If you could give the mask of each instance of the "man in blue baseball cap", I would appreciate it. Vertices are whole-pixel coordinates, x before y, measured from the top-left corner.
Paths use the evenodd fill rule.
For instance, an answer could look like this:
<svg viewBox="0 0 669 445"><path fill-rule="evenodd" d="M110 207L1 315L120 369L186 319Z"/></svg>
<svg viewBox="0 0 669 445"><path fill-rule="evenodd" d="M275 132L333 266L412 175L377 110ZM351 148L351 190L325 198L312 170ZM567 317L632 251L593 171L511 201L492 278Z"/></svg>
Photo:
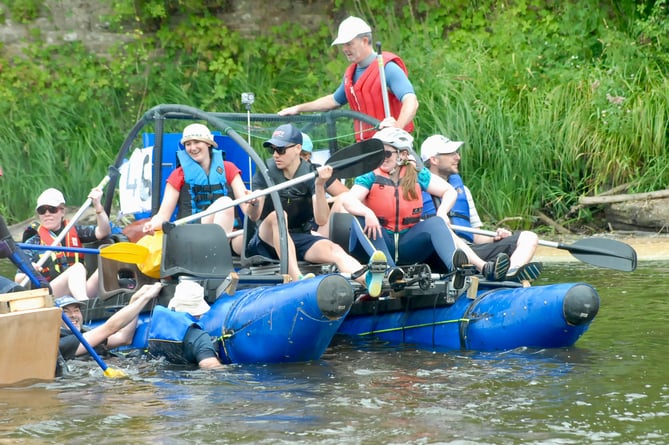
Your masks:
<svg viewBox="0 0 669 445"><path fill-rule="evenodd" d="M289 234L288 245L288 261L288 273L294 281L304 278L298 267L298 259L315 263L335 263L341 272L353 274L361 284L367 286L371 296L378 296L381 292L381 282L385 269L386 257L379 251L366 269L357 260L346 253L343 248L325 237L312 233L313 224L324 225L328 221L330 210L326 197L326 187L335 180L332 176L333 168L328 165L317 167L303 160L300 156L303 140L302 134L293 124L286 124L278 127L263 145L271 151L272 157L267 160L267 173L275 184L280 184L296 178L317 172L316 180L307 180L278 191L283 209L286 215ZM272 203L263 196L258 199L258 206L251 209L248 214L251 220L258 221L256 231L248 245L248 255L259 255L272 258L279 258L280 246L277 215ZM267 183L263 175L258 171L254 177L253 182L259 190L267 187Z"/></svg>

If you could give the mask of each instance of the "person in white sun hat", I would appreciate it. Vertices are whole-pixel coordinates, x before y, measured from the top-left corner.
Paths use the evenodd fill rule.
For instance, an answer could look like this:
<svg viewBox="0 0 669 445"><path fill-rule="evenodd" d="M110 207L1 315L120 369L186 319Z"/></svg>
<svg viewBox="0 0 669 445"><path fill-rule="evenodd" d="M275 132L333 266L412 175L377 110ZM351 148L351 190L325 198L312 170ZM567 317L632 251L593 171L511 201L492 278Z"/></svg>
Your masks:
<svg viewBox="0 0 669 445"><path fill-rule="evenodd" d="M186 148L176 152L180 164L168 177L163 198L159 210L143 227L143 232L153 234L155 230L160 230L164 222L169 221L178 205L177 218L181 218L213 208L222 208L232 202L231 195L237 200L249 193L245 186L241 177L241 171L234 163L223 160L223 156L209 128L202 124L197 123L188 125L183 131L180 143ZM230 207L202 218L201 223L217 223L228 233L232 232L235 219L235 207ZM252 200L240 205L245 214L248 207L256 202ZM233 250L239 253L237 246L233 242Z"/></svg>
<svg viewBox="0 0 669 445"><path fill-rule="evenodd" d="M444 135L436 134L425 139L421 146L421 157L426 167L434 174L446 180L455 188L458 193L455 204L448 215L453 225L468 227L479 229L483 225L476 208L471 192L464 184L459 171L463 141L453 141ZM484 260L493 260L500 254L507 254L510 258L510 264L505 278L514 281L532 281L538 277L543 268L541 263L530 262L538 246L538 236L532 231L519 231L513 232L504 228L496 228L494 237L460 231L454 231L458 236L470 244L474 253ZM423 212L425 217L432 216L435 212L435 204L439 199L424 193L424 204Z"/></svg>
<svg viewBox="0 0 669 445"><path fill-rule="evenodd" d="M47 252L28 249L26 252L34 264L43 264L39 271L49 282L54 296L59 297L69 294L81 302L97 296L99 279L97 269L89 276L84 262L85 258L82 253L57 251ZM68 224L65 213L65 198L62 192L54 188L50 188L43 191L37 199L35 210L39 221L30 225L24 232L23 239L27 244L42 245L51 245L61 234ZM96 225L75 224L57 245L68 247L81 248L86 244L103 240L111 234L111 227L108 217L101 203L103 193L102 189L96 187L90 191L89 196L95 211ZM15 276L15 282L20 283L25 283L26 275L20 271ZM42 259L42 255L50 255L46 261Z"/></svg>
<svg viewBox="0 0 669 445"><path fill-rule="evenodd" d="M419 105L413 86L408 78L408 71L402 59L395 54L383 50L382 55L388 96L390 116L385 115L381 84L381 75L377 58L378 54L374 51L372 39L372 29L362 18L351 16L342 21L339 27L337 36L331 45L341 45L343 53L350 63L338 88L333 93L314 100L285 108L279 111L279 115L294 115L306 112L326 111L338 108L348 103L351 109L371 116L381 121L379 128L392 127L402 128L410 132L413 131L413 120ZM357 141L369 139L375 134L376 128L360 121L355 121L354 128Z"/></svg>
<svg viewBox="0 0 669 445"><path fill-rule="evenodd" d="M223 367L216 351L216 341L198 324L200 317L210 310L210 306L205 300L203 287L196 281L184 279L176 286L174 295L169 302L167 308L158 305L154 310L149 331L149 351L152 355L165 357L169 361L176 364L196 364L203 369L219 369Z"/></svg>

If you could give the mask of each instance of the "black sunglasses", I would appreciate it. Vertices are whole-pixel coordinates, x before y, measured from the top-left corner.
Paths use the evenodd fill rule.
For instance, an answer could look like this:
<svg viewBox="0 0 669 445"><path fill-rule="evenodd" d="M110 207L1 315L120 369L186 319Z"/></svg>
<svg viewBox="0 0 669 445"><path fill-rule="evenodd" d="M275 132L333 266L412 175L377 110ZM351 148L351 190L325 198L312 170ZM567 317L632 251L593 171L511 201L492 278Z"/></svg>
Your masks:
<svg viewBox="0 0 669 445"><path fill-rule="evenodd" d="M397 153L396 151L384 150L384 156L386 159L391 157L393 154Z"/></svg>
<svg viewBox="0 0 669 445"><path fill-rule="evenodd" d="M43 215L48 212L52 214L56 214L60 209L59 207L47 206L42 206L37 209L37 213L40 215Z"/></svg>
<svg viewBox="0 0 669 445"><path fill-rule="evenodd" d="M272 146L274 145L269 146L268 148L272 154L275 152L279 155L283 155L285 154L287 149L291 148L297 145L298 144L292 144L294 145L290 145L282 147Z"/></svg>

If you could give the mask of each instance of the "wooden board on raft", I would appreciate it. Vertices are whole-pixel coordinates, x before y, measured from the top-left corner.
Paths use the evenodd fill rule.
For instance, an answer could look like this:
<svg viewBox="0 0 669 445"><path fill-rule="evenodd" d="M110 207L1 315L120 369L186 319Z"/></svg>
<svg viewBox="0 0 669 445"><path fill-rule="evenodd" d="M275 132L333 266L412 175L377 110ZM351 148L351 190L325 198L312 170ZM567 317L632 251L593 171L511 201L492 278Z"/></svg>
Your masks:
<svg viewBox="0 0 669 445"><path fill-rule="evenodd" d="M52 297L45 288L27 291L5 294L0 294L0 378L0 385L9 385L24 381L31 381L38 380L49 381L55 378L56 363L58 351L59 332L61 323L61 308L54 307Z"/></svg>

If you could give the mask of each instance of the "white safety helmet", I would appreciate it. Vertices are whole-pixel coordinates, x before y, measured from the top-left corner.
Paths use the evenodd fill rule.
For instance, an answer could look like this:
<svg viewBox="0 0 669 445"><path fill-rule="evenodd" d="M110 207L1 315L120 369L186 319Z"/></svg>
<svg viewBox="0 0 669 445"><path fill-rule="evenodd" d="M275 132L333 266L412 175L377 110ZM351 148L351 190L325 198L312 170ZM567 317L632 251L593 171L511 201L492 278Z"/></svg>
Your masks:
<svg viewBox="0 0 669 445"><path fill-rule="evenodd" d="M181 141L181 145L188 141L195 140L204 142L216 148L218 147L211 132L208 127L202 124L195 123L187 126L183 131Z"/></svg>
<svg viewBox="0 0 669 445"><path fill-rule="evenodd" d="M375 133L373 138L382 141L383 143L394 147L400 151L405 150L407 151L412 149L413 143L413 137L409 133L402 129L394 127L387 127Z"/></svg>

